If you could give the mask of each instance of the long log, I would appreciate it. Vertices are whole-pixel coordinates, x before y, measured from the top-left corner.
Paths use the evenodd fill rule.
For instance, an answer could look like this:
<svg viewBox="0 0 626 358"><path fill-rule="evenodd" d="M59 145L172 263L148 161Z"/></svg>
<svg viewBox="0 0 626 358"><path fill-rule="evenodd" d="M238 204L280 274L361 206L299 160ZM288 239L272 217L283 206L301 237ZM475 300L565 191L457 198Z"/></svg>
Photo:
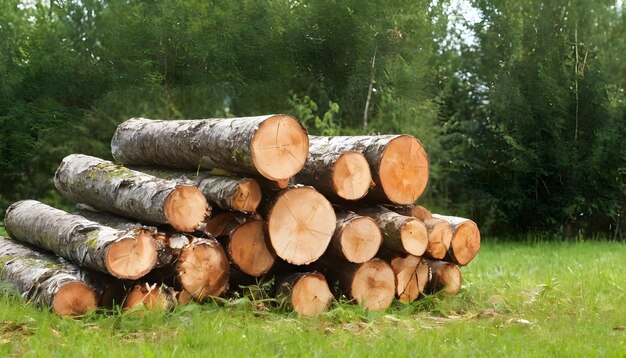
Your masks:
<svg viewBox="0 0 626 358"><path fill-rule="evenodd" d="M421 256L426 250L428 243L427 229L424 223L415 218L401 215L396 213L381 206L375 206L373 207L366 207L357 209L356 212L361 215L370 217L375 221L382 233L383 239L382 246L388 250L411 254L417 256Z"/></svg>
<svg viewBox="0 0 626 358"><path fill-rule="evenodd" d="M369 163L374 186L367 195L366 199L379 203L388 202L399 205L413 204L426 188L429 174L428 159L425 151L420 142L412 136L406 135L379 135L375 136L352 136L322 137L310 136L309 140L313 148L324 148L329 152L338 152L355 151L363 154Z"/></svg>
<svg viewBox="0 0 626 358"><path fill-rule="evenodd" d="M55 184L58 190L65 196L78 203L86 203L101 211L105 211L132 218L150 224L169 224L177 230L188 232L194 231L200 224L209 212L208 204L203 194L191 183L187 185L181 185L175 181L162 179L143 173L131 170L104 160L86 155L72 154L63 159L55 174Z"/></svg>
<svg viewBox="0 0 626 358"><path fill-rule="evenodd" d="M390 252L385 253L384 258L390 265L393 270L396 277L396 295L401 302L405 303L409 303L415 300L423 293L430 278L430 269L427 263L423 258L407 254L403 254Z"/></svg>
<svg viewBox="0 0 626 358"><path fill-rule="evenodd" d="M452 296L460 291L462 283L462 276L459 268L460 267L453 263L444 261L426 260L431 269L432 275L427 288L428 292L433 294L439 292L443 292L445 295Z"/></svg>
<svg viewBox="0 0 626 358"><path fill-rule="evenodd" d="M479 251L480 247L480 232L476 223L469 219L458 217L433 214L434 218L444 220L451 224L452 231L452 235L450 247L444 259L446 261L452 262L462 266L466 265L475 258Z"/></svg>
<svg viewBox="0 0 626 358"><path fill-rule="evenodd" d="M316 272L308 272L306 273L296 273L277 279L277 299L279 303L296 312L300 316L311 317L316 316L326 311L334 298L324 276L320 273Z"/></svg>
<svg viewBox="0 0 626 358"><path fill-rule="evenodd" d="M7 210L5 214L5 227L10 236L17 240L22 241L52 252L69 260L81 267L88 268L109 274L120 279L137 279L149 272L156 264L157 254L153 237L151 232L147 230L139 230L121 231L101 225L77 215L70 214L33 200L27 200L14 203Z"/></svg>
<svg viewBox="0 0 626 358"><path fill-rule="evenodd" d="M382 243L382 234L375 221L369 217L358 215L352 212L338 212L335 231L333 235L326 254L332 255L333 257L354 263L362 263L371 260L377 253Z"/></svg>
<svg viewBox="0 0 626 358"><path fill-rule="evenodd" d="M267 223L267 230L270 242L278 257L294 265L305 265L317 260L325 251L335 230L336 216L333 208L328 200L314 189L310 187L299 186L279 191L270 198L263 209Z"/></svg>
<svg viewBox="0 0 626 358"><path fill-rule="evenodd" d="M23 298L42 308L50 308L54 312L63 316L71 316L82 315L96 308L102 291L93 288L87 273L74 266L51 255L41 253L6 238L0 236L0 280L11 282Z"/></svg>
<svg viewBox="0 0 626 358"><path fill-rule="evenodd" d="M301 170L307 158L309 143L306 130L299 121L289 115L266 115L268 116L193 120L154 120L139 118L129 120L119 125L111 142L112 153L116 161L129 165L156 166L194 170L201 166L207 169L219 168L238 173L259 174L271 180L281 180L288 179Z"/></svg>

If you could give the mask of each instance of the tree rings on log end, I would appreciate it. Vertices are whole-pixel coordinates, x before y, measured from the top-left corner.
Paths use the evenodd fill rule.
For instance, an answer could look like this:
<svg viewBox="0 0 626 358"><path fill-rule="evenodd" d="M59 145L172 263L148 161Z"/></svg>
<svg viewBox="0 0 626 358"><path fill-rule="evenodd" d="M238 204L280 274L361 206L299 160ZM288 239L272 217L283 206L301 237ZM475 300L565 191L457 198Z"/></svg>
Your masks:
<svg viewBox="0 0 626 358"><path fill-rule="evenodd" d="M336 193L341 198L348 200L356 200L365 196L372 184L372 178L370 168L366 158L361 153L353 151L348 151L341 155L334 164L332 176L332 183Z"/></svg>
<svg viewBox="0 0 626 358"><path fill-rule="evenodd" d="M297 187L280 192L268 216L268 232L272 246L279 257L288 262L295 265L301 265L308 264L318 259L325 251L335 230L336 220L335 212L330 203L325 197L312 188L308 187Z"/></svg>
<svg viewBox="0 0 626 358"><path fill-rule="evenodd" d="M241 271L253 277L257 277L269 271L274 264L276 255L273 252L267 245L264 230L264 223L260 220L253 220L240 225L230 233L230 240L228 246L229 253L233 261Z"/></svg>
<svg viewBox="0 0 626 358"><path fill-rule="evenodd" d="M275 115L263 121L252 138L251 145L252 162L261 175L271 180L280 180L290 178L302 169L308 156L309 140L306 130L299 121L292 117L287 115Z"/></svg>
<svg viewBox="0 0 626 358"><path fill-rule="evenodd" d="M211 296L219 296L227 289L229 272L229 263L226 255L221 245L213 239L199 239L199 240L185 247L182 251L176 265L181 285L183 289L189 292L195 300L201 301Z"/></svg>
<svg viewBox="0 0 626 358"><path fill-rule="evenodd" d="M246 212L254 212L257 208L261 201L262 197L262 192L260 187L256 180L252 179L245 179L241 181L231 202L231 209Z"/></svg>
<svg viewBox="0 0 626 358"><path fill-rule="evenodd" d="M397 283L397 295L400 301L404 303L410 303L417 299L424 290L429 279L430 271L429 267L425 260L419 257L412 255L406 255L402 256L396 256L389 261L396 277Z"/></svg>
<svg viewBox="0 0 626 358"><path fill-rule="evenodd" d="M399 205L406 205L413 204L421 195L424 191L428 182L429 172L429 167L427 155L423 147L419 141L413 137L408 135L402 135L389 142L382 155L380 162L379 175L382 188L385 194L392 203Z"/></svg>
<svg viewBox="0 0 626 358"><path fill-rule="evenodd" d="M74 281L69 283L68 283L59 288L53 299L52 306L54 312L62 316L75 316L82 315L96 308L98 303L96 295L93 289L84 283L79 281Z"/></svg>
<svg viewBox="0 0 626 358"><path fill-rule="evenodd" d="M354 274L351 287L351 296L362 306L367 310L378 311L383 311L390 305L395 295L396 288L395 283L395 276L391 267L385 262L379 259L374 259L361 265Z"/></svg>
<svg viewBox="0 0 626 358"><path fill-rule="evenodd" d="M378 226L374 220L368 217L360 216L349 221L343 229L340 235L341 250L344 256L349 262L356 263L362 263L371 260L379 250L382 243L382 235Z"/></svg>
<svg viewBox="0 0 626 358"><path fill-rule="evenodd" d="M122 279L126 279L135 280L145 275L155 266L157 258L157 253L154 240L151 232L147 230L139 230L134 237L128 236L122 238L110 245L105 256L105 265L109 273L113 276Z"/></svg>
<svg viewBox="0 0 626 358"><path fill-rule="evenodd" d="M197 188L193 186L177 186L168 196L164 205L164 213L167 220L170 225L177 230L184 232L193 232L201 225L208 213L208 203L203 193Z"/></svg>
<svg viewBox="0 0 626 358"><path fill-rule="evenodd" d="M325 278L321 273L304 273L301 278L297 280L292 289L291 299L294 310L301 316L310 317L318 315L326 311L333 299L333 296Z"/></svg>
<svg viewBox="0 0 626 358"><path fill-rule="evenodd" d="M407 253L417 256L420 256L424 253L428 246L428 235L426 227L422 221L412 218L411 218L403 223L400 230L400 235L403 247Z"/></svg>
<svg viewBox="0 0 626 358"><path fill-rule="evenodd" d="M477 254L480 248L480 233L476 224L472 220L467 220L457 226L454 232L451 244L451 248L454 254L455 259L459 265L467 265Z"/></svg>

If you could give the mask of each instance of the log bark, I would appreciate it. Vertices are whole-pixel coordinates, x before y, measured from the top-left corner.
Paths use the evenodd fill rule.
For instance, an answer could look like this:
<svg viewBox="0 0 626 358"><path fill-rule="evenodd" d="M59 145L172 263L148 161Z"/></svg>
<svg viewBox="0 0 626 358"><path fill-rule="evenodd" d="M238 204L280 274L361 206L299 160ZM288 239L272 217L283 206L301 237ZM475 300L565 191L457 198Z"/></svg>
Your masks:
<svg viewBox="0 0 626 358"><path fill-rule="evenodd" d="M427 263L423 258L407 254L402 254L390 252L386 252L383 256L390 265L393 270L396 277L396 295L401 302L408 303L415 301L424 291L430 279L430 269Z"/></svg>
<svg viewBox="0 0 626 358"><path fill-rule="evenodd" d="M55 174L55 186L65 196L78 203L86 203L97 209L132 218L150 224L169 224L177 230L187 232L194 231L209 213L208 204L203 194L190 183L186 185L181 185L175 181L161 179L116 165L108 161L86 155L72 154L63 159Z"/></svg>
<svg viewBox="0 0 626 358"><path fill-rule="evenodd" d="M372 207L367 207L356 210L357 214L370 217L375 221L382 233L383 239L382 246L388 250L411 254L417 256L421 256L426 250L428 243L427 229L424 223L415 218L401 215L387 209L381 206L376 206Z"/></svg>
<svg viewBox="0 0 626 358"><path fill-rule="evenodd" d="M309 142L305 128L293 117L286 115L269 115L256 117L191 120L152 120L141 118L128 120L118 126L111 143L112 153L116 161L129 165L156 166L194 170L201 166L208 169L219 168L238 173L259 174L271 180L281 180L289 178L301 170L307 158Z"/></svg>
<svg viewBox="0 0 626 358"><path fill-rule="evenodd" d="M428 181L429 172L427 155L419 141L410 135L379 135L377 136L350 136L322 137L310 136L309 139L312 147L326 148L327 151L338 152L355 151L363 154L369 163L374 186L367 195L366 199L378 203L387 202L398 205L412 205L425 189Z"/></svg>
<svg viewBox="0 0 626 358"><path fill-rule="evenodd" d="M357 215L355 212L338 212L337 215L336 227L326 254L330 255L334 258L354 263L362 263L371 260L376 254L380 248L382 243L382 234L375 221L369 217Z"/></svg>
<svg viewBox="0 0 626 358"><path fill-rule="evenodd" d="M444 259L446 261L452 262L462 266L466 265L475 258L479 251L480 247L480 232L476 223L469 219L458 217L433 214L433 218L444 220L451 224L452 231L452 235L450 247Z"/></svg>
<svg viewBox="0 0 626 358"><path fill-rule="evenodd" d="M277 192L273 197L269 199L262 211L267 222L267 233L271 244L278 257L294 265L305 265L317 260L326 250L335 229L336 219L335 212L329 201L311 187L298 186Z"/></svg>
<svg viewBox="0 0 626 358"><path fill-rule="evenodd" d="M94 288L90 281L89 274L75 266L60 260L56 257L36 251L28 247L0 236L0 280L11 282L24 299L34 303L37 307L50 309L57 314L64 316L73 316L82 315L96 308L103 288L99 287Z"/></svg>
<svg viewBox="0 0 626 358"><path fill-rule="evenodd" d="M442 292L446 295L451 296L455 295L460 291L462 283L462 276L459 268L456 264L444 261L426 260L431 269L432 275L427 288L428 292L432 294Z"/></svg>
<svg viewBox="0 0 626 358"><path fill-rule="evenodd" d="M326 311L334 298L323 274L316 272L308 272L306 273L295 273L277 279L277 293L276 298L281 305L296 312L298 316L311 317L316 316Z"/></svg>
<svg viewBox="0 0 626 358"><path fill-rule="evenodd" d="M119 231L115 229L101 225L77 215L73 215L33 200L15 202L7 210L5 216L5 227L10 236L17 240L22 241L52 252L69 260L79 266L103 272L121 279L137 279L149 272L155 266L157 254L151 232L144 230Z"/></svg>
<svg viewBox="0 0 626 358"><path fill-rule="evenodd" d="M433 218L432 214L429 210L422 206L418 205L410 205L406 206L386 206L388 209L405 216L411 216L416 218L422 221Z"/></svg>
<svg viewBox="0 0 626 358"><path fill-rule="evenodd" d="M214 205L224 210L231 210L245 212L255 212L262 199L262 194L260 185L255 179L230 176L219 176L210 174L206 172L189 172L161 169L145 168L133 168L139 171L145 173L164 179L181 181L181 183L192 182L205 196L211 205Z"/></svg>
<svg viewBox="0 0 626 358"><path fill-rule="evenodd" d="M312 137L309 149L309 155L304 167L293 179L297 183L314 186L318 191L327 197L332 199L355 200L363 198L369 190L372 183L372 178L368 162L364 156L360 153L355 151L333 150L337 148L327 146L325 141L313 139L321 137Z"/></svg>

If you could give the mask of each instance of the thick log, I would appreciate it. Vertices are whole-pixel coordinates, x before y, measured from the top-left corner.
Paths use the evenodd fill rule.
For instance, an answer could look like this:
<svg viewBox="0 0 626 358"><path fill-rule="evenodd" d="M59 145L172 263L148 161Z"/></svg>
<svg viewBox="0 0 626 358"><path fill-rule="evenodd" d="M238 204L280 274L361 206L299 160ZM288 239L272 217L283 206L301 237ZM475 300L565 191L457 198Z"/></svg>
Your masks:
<svg viewBox="0 0 626 358"><path fill-rule="evenodd" d="M157 254L153 237L151 232L147 230L139 230L121 231L101 225L77 215L70 214L33 200L15 202L7 210L5 216L5 227L10 236L18 240L52 252L69 260L79 266L103 272L121 279L137 279L149 272L156 264Z"/></svg>
<svg viewBox="0 0 626 358"><path fill-rule="evenodd" d="M95 288L90 284L92 280L88 277L88 273L51 255L42 253L0 236L0 280L11 282L24 299L42 308L49 308L54 312L63 316L72 316L81 315L96 308L98 303L102 288L100 287Z"/></svg>
<svg viewBox="0 0 626 358"><path fill-rule="evenodd" d="M308 158L302 170L293 179L297 183L314 186L318 191L327 197L332 199L355 200L363 198L369 190L372 183L372 177L367 159L361 153L354 151L336 150L337 148L327 146L324 140L313 140L320 137L314 137L310 144Z"/></svg>
<svg viewBox="0 0 626 358"><path fill-rule="evenodd" d="M419 141L410 135L379 135L377 136L352 136L322 137L310 136L309 139L312 147L326 148L328 152L338 152L355 151L363 154L369 163L374 186L367 195L366 199L379 203L388 202L398 205L404 205L413 204L425 189L428 181L429 172L427 155Z"/></svg>
<svg viewBox="0 0 626 358"><path fill-rule="evenodd" d="M445 295L452 296L460 291L462 283L462 276L459 268L456 264L444 261L426 260L431 269L432 275L431 280L429 281L427 289L429 293L433 294L439 292L443 292Z"/></svg>
<svg viewBox="0 0 626 358"><path fill-rule="evenodd" d="M336 219L335 212L329 201L323 196L311 187L298 186L277 192L265 205L263 209L267 223L267 231L271 245L279 258L295 265L305 265L317 260L326 250L335 229Z"/></svg>
<svg viewBox="0 0 626 358"><path fill-rule="evenodd" d="M98 158L84 155L72 154L63 159L55 174L55 184L58 190L65 196L78 203L86 203L101 211L105 211L132 218L150 224L169 224L177 230L188 232L194 231L200 224L209 212L208 204L203 194L190 183L183 185L175 181L162 179L126 168Z"/></svg>
<svg viewBox="0 0 626 358"><path fill-rule="evenodd" d="M201 166L207 169L219 168L238 173L259 174L271 180L283 180L289 178L301 170L307 158L309 143L306 130L299 121L289 115L269 115L256 117L191 120L153 120L141 118L128 120L118 126L111 143L112 153L116 161L129 165L156 166L194 170Z"/></svg>
<svg viewBox="0 0 626 358"><path fill-rule="evenodd" d="M281 305L296 312L298 316L311 317L316 316L326 311L334 298L323 274L316 272L308 272L306 273L294 273L277 279L277 299Z"/></svg>
<svg viewBox="0 0 626 358"><path fill-rule="evenodd" d="M124 311L135 310L141 308L149 310L171 310L178 304L178 293L170 287L160 284L139 283L132 287L127 294L122 307Z"/></svg>
<svg viewBox="0 0 626 358"><path fill-rule="evenodd" d="M475 258L479 251L480 247L480 232L476 223L469 219L458 217L433 214L434 218L444 220L451 224L452 231L452 235L450 247L444 259L446 261L452 262L462 266L467 265L471 260Z"/></svg>
<svg viewBox="0 0 626 358"><path fill-rule="evenodd" d="M354 263L362 263L371 260L375 256L382 244L382 234L376 223L372 218L358 215L352 212L338 212L335 231L333 235L326 254L339 259Z"/></svg>
<svg viewBox="0 0 626 358"><path fill-rule="evenodd" d="M422 222L415 218L401 215L396 213L381 206L359 208L355 211L361 215L370 217L375 221L382 233L383 237L382 247L394 251L420 256L424 253L428 245L428 238L426 226Z"/></svg>
<svg viewBox="0 0 626 358"><path fill-rule="evenodd" d="M387 253L383 256L390 265L393 270L396 277L396 295L401 302L406 303L413 302L423 293L430 278L430 269L427 263L423 258L407 254L402 254L390 252L385 252Z"/></svg>

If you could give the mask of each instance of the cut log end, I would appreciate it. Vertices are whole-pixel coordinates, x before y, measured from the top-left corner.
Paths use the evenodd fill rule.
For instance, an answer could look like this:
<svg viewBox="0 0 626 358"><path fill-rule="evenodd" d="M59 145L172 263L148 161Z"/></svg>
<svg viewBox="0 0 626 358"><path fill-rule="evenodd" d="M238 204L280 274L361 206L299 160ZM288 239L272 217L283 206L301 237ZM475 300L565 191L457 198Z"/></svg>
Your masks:
<svg viewBox="0 0 626 358"><path fill-rule="evenodd" d="M379 311L385 310L391 303L395 295L395 277L392 268L385 262L379 259L375 259L362 264L355 273L351 289L351 296L356 299L357 303L363 306L366 310Z"/></svg>
<svg viewBox="0 0 626 358"><path fill-rule="evenodd" d="M165 216L169 224L177 230L185 232L191 232L197 229L204 220L209 212L207 200L202 192L194 186L179 186L170 193L165 202L164 209Z"/></svg>
<svg viewBox="0 0 626 358"><path fill-rule="evenodd" d="M383 153L379 170L380 181L384 192L391 202L400 205L406 205L413 204L417 198L419 198L424 191L428 182L429 172L428 159L425 150L419 141L412 136L404 135L392 140L387 146Z"/></svg>
<svg viewBox="0 0 626 358"><path fill-rule="evenodd" d="M456 294L460 291L462 284L462 279L461 272L458 266L452 263L444 262L438 262L436 267L433 265L433 274L432 281L430 284L430 289L432 293L443 292L445 295L452 296Z"/></svg>
<svg viewBox="0 0 626 358"><path fill-rule="evenodd" d="M371 260L379 250L382 242L382 236L379 228L374 220L368 217L359 217L349 221L341 233L341 248L344 256L349 262L358 263L362 263Z"/></svg>
<svg viewBox="0 0 626 358"><path fill-rule="evenodd" d="M256 181L252 179L243 180L238 187L234 197L232 198L231 207L232 209L241 211L246 212L254 212L257 208L260 203L262 198L262 194L261 189L259 185Z"/></svg>
<svg viewBox="0 0 626 358"><path fill-rule="evenodd" d="M52 304L53 311L58 314L64 316L77 316L82 315L96 308L98 303L96 295L93 289L84 283L79 281L75 281L64 285L58 290L54 297Z"/></svg>
<svg viewBox="0 0 626 358"><path fill-rule="evenodd" d="M424 290L428 281L430 272L428 264L422 258L411 255L406 255L404 256L396 256L390 260L390 264L396 276L397 284L397 295L400 301L404 303L410 303L417 299Z"/></svg>
<svg viewBox="0 0 626 358"><path fill-rule="evenodd" d="M348 200L356 200L365 196L369 190L370 186L372 182L372 178L368 162L362 154L354 151L349 151L341 155L334 165L332 176L333 186L337 195L342 198Z"/></svg>
<svg viewBox="0 0 626 358"><path fill-rule="evenodd" d="M243 272L251 276L256 277L268 272L274 264L275 260L275 254L268 248L264 230L264 223L260 220L254 220L245 223L239 226L231 233L228 247L229 253L233 261L239 268Z"/></svg>
<svg viewBox="0 0 626 358"><path fill-rule="evenodd" d="M333 208L326 198L310 187L300 187L286 190L280 193L268 217L268 230L271 243L278 256L288 262L297 265L308 264L318 259L325 251L335 230L336 217Z"/></svg>
<svg viewBox="0 0 626 358"><path fill-rule="evenodd" d="M260 174L271 180L280 180L290 178L303 168L308 155L309 139L306 131L296 119L290 116L284 115L275 115L266 120L261 124L251 140L251 146L252 160L253 164Z"/></svg>
<svg viewBox="0 0 626 358"><path fill-rule="evenodd" d="M169 310L174 304L167 298L167 293L160 285L150 285L146 283L135 285L129 292L127 295L122 308L126 311L139 307L142 307L149 310Z"/></svg>
<svg viewBox="0 0 626 358"><path fill-rule="evenodd" d="M400 235L403 247L407 253L417 256L420 256L424 253L428 246L428 235L426 227L422 221L411 218L403 224L400 230Z"/></svg>
<svg viewBox="0 0 626 358"><path fill-rule="evenodd" d="M319 273L307 273L295 283L292 292L291 298L294 309L298 314L300 316L312 317L320 314L326 311L332 300L333 296L324 276Z"/></svg>
<svg viewBox="0 0 626 358"><path fill-rule="evenodd" d="M452 238L452 230L451 226L447 221L439 219L426 219L425 224L428 230L428 238L429 242L426 252L431 259L443 259L445 256L450 246Z"/></svg>
<svg viewBox="0 0 626 358"><path fill-rule="evenodd" d="M110 274L117 278L135 280L145 275L155 266L157 258L157 253L152 233L148 230L139 230L134 237L125 237L117 241L110 245L105 257L105 264L107 269Z"/></svg>
<svg viewBox="0 0 626 358"><path fill-rule="evenodd" d="M199 242L186 246L182 251L176 266L179 275L179 279L183 289L189 292L195 300L201 301L211 296L219 296L226 290L228 285L229 263L226 255L222 247L214 240L203 240Z"/></svg>
<svg viewBox="0 0 626 358"><path fill-rule="evenodd" d="M230 212L221 212L214 215L209 219L207 221L204 230L205 232L210 234L215 237L223 235L226 228L232 221L236 219L237 214Z"/></svg>
<svg viewBox="0 0 626 358"><path fill-rule="evenodd" d="M480 248L480 233L476 224L472 220L467 220L459 225L454 232L453 239L451 243L451 247L454 254L454 257L459 265L467 265L477 254Z"/></svg>

